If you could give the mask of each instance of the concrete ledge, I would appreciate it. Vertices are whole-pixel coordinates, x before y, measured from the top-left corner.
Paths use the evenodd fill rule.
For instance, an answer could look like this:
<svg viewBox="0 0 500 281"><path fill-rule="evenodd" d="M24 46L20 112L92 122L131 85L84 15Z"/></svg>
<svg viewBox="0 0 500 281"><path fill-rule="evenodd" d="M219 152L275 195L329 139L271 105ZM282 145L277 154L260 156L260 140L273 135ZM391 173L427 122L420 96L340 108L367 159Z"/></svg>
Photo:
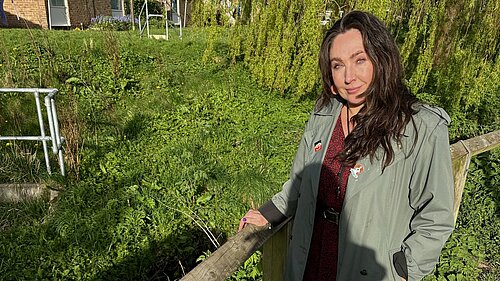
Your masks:
<svg viewBox="0 0 500 281"><path fill-rule="evenodd" d="M150 35L150 38L153 38L158 40L162 39L166 40L167 39L166 35Z"/></svg>
<svg viewBox="0 0 500 281"><path fill-rule="evenodd" d="M54 190L47 188L45 184L39 184L25 183L23 184L0 184L0 203L15 203L28 201L43 198L50 201L57 197L58 192Z"/></svg>

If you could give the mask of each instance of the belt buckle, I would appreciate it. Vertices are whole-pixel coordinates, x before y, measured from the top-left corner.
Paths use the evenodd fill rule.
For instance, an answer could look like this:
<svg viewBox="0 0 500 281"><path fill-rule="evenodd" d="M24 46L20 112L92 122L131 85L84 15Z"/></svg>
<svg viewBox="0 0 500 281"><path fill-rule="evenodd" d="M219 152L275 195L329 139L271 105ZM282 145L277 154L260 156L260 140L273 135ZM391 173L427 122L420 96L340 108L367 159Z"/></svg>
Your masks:
<svg viewBox="0 0 500 281"><path fill-rule="evenodd" d="M330 208L323 211L323 216L326 220L330 222L338 225L339 221L340 213L336 211L331 208Z"/></svg>

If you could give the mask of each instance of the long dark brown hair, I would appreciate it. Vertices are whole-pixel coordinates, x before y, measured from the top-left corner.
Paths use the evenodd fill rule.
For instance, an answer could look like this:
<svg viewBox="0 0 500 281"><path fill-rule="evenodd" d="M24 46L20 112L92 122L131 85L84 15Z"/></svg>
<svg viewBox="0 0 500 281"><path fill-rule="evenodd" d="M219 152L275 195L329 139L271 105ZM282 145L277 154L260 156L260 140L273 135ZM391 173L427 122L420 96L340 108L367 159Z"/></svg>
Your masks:
<svg viewBox="0 0 500 281"><path fill-rule="evenodd" d="M365 50L373 65L374 72L371 84L363 94L365 98L365 104L358 114L351 119L357 124L345 139L345 148L338 157L344 161L353 166L357 160L369 155L372 162L375 157L377 149L382 148L384 153L381 170L390 165L394 157L394 150L391 144L391 140L395 140L400 145L403 137L403 132L407 124L413 121L412 115L416 113L413 106L417 101L404 82L404 72L399 51L390 33L382 21L369 13L357 11L352 11L339 20L327 31L320 49L319 62L322 79L323 91L317 102L317 111L329 103L333 96L345 104L347 103L339 96L332 93L331 88L334 84L329 56L330 47L335 37L351 29L358 29L362 36Z"/></svg>

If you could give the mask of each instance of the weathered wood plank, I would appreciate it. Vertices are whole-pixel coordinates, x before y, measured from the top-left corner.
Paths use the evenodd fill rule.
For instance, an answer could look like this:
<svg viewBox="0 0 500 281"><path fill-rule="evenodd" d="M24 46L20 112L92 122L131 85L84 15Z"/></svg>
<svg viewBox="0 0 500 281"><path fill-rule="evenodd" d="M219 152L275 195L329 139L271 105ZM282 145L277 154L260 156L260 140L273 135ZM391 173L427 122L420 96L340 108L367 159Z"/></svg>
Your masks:
<svg viewBox="0 0 500 281"><path fill-rule="evenodd" d="M204 280L209 281L224 280L237 270L239 266L255 252L267 239L271 237L273 230L270 230L265 227L257 227L253 225L248 225L248 226L231 238L215 252L181 279L183 281L193 281Z"/></svg>
<svg viewBox="0 0 500 281"><path fill-rule="evenodd" d="M463 156L467 154L467 147L470 151L472 157L486 151L488 151L500 146L500 130L498 130L493 132L476 137L466 140L457 142L450 146L451 156L453 160L459 157Z"/></svg>
<svg viewBox="0 0 500 281"><path fill-rule="evenodd" d="M470 154L467 154L460 157L453 159L452 166L453 175L454 181L454 204L453 208L454 216L454 222L456 222L458 215L461 201L466 180L467 173L471 158Z"/></svg>

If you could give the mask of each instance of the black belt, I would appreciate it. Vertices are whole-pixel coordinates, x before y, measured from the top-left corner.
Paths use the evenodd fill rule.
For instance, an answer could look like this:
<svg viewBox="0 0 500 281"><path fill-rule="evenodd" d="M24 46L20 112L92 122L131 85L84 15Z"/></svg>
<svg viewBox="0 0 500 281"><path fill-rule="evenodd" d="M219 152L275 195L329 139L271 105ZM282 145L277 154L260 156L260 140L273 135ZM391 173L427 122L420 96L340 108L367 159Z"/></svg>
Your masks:
<svg viewBox="0 0 500 281"><path fill-rule="evenodd" d="M339 224L340 216L340 212L338 212L333 208L330 208L326 209L321 212L321 216L325 219L330 222L338 225Z"/></svg>

